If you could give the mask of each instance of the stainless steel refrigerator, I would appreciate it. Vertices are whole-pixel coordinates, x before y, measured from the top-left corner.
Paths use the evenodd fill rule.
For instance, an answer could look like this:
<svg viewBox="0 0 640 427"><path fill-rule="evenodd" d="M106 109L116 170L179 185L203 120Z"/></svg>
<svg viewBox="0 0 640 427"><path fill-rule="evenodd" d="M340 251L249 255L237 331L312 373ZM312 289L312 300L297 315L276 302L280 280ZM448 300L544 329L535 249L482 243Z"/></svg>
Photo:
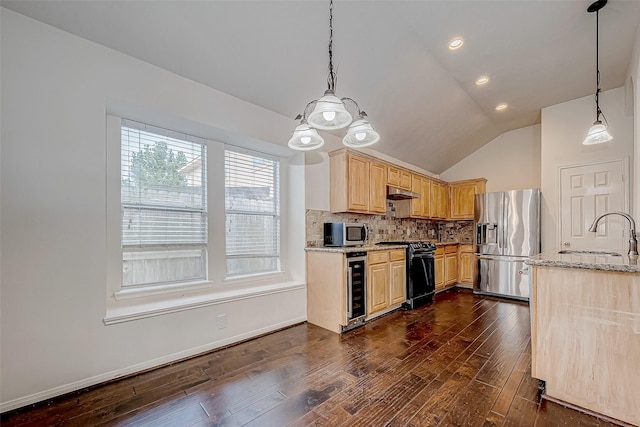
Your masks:
<svg viewBox="0 0 640 427"><path fill-rule="evenodd" d="M475 292L481 294L494 295L524 300L529 300L531 276L529 268L523 261L530 256L540 253L540 189L527 189L479 194L475 196L476 243L478 247L478 276L474 285Z"/></svg>

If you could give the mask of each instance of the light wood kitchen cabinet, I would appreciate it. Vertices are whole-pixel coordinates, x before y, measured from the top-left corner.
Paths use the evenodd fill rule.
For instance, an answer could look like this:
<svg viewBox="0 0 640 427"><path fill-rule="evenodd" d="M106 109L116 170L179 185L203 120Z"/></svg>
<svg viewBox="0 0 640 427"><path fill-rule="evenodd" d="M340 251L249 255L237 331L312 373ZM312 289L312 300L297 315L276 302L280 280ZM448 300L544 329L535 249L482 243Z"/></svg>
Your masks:
<svg viewBox="0 0 640 427"><path fill-rule="evenodd" d="M435 280L435 287L436 291L443 289L445 285L445 266L444 247L438 247L435 252L434 260Z"/></svg>
<svg viewBox="0 0 640 427"><path fill-rule="evenodd" d="M337 333L341 333L341 325L347 325L346 311L347 313L346 300L347 290L346 261L345 254L337 252L306 252L307 296L307 322L319 326Z"/></svg>
<svg viewBox="0 0 640 427"><path fill-rule="evenodd" d="M411 190L412 183L411 180L411 176L412 174L405 170L392 166L388 166L388 170L387 181L388 185L394 186L400 188L407 190Z"/></svg>
<svg viewBox="0 0 640 427"><path fill-rule="evenodd" d="M378 251L372 251L368 253L367 260L367 316L379 314L391 308L395 308L405 301L406 297L406 277L405 250L399 249L400 250Z"/></svg>
<svg viewBox="0 0 640 427"><path fill-rule="evenodd" d="M475 254L475 245L460 245L458 249L458 283L465 284L473 284L477 269Z"/></svg>
<svg viewBox="0 0 640 427"><path fill-rule="evenodd" d="M404 250L395 250L390 252L390 277L391 281L390 286L390 305L403 304L406 300L406 256Z"/></svg>
<svg viewBox="0 0 640 427"><path fill-rule="evenodd" d="M449 219L474 219L474 203L475 195L478 194L485 193L486 189L486 179L482 178L478 179L468 180L449 183L450 214Z"/></svg>
<svg viewBox="0 0 640 427"><path fill-rule="evenodd" d="M411 217L417 218L424 217L424 209L423 209L425 198L422 192L423 186L423 180L421 176L417 175L411 175L411 191L415 193L420 194L420 198L408 200L411 208Z"/></svg>
<svg viewBox="0 0 640 427"><path fill-rule="evenodd" d="M436 219L446 219L448 210L448 191L447 184L439 181L431 180L430 191L431 196L430 199L431 203L430 208L430 217Z"/></svg>
<svg viewBox="0 0 640 427"><path fill-rule="evenodd" d="M621 421L630 425L640 426L640 413L639 409L640 383L638 377L640 362L640 275L636 272L604 271L575 268L564 268L566 264L556 267L534 266L532 271L531 314L531 327L532 377L545 381L545 393L548 398L556 399ZM602 262L591 257L585 257L587 264Z"/></svg>
<svg viewBox="0 0 640 427"><path fill-rule="evenodd" d="M381 163L371 161L369 167L369 181L370 185L369 200L369 212L386 214L386 193L387 171L387 166Z"/></svg>
<svg viewBox="0 0 640 427"><path fill-rule="evenodd" d="M448 245L438 246L435 252L434 262L435 276L435 285L436 291L455 285L458 281L458 244Z"/></svg>
<svg viewBox="0 0 640 427"><path fill-rule="evenodd" d="M340 150L330 153L330 181L330 204L331 212L348 212L377 214L386 212L386 165L382 163L373 161L367 157L354 154L345 150Z"/></svg>
<svg viewBox="0 0 640 427"><path fill-rule="evenodd" d="M369 264L368 269L368 276L367 280L368 286L366 299L367 303L367 315L386 309L388 306L389 269L389 262L378 264Z"/></svg>
<svg viewBox="0 0 640 427"><path fill-rule="evenodd" d="M458 277L458 261L457 246L455 245L445 246L445 286L456 285Z"/></svg>
<svg viewBox="0 0 640 427"><path fill-rule="evenodd" d="M407 217L421 219L426 219L431 217L430 208L432 204L431 197L431 180L423 176L415 174L411 174L411 191L420 195L420 198L418 198L396 202L396 216L400 218L405 218Z"/></svg>

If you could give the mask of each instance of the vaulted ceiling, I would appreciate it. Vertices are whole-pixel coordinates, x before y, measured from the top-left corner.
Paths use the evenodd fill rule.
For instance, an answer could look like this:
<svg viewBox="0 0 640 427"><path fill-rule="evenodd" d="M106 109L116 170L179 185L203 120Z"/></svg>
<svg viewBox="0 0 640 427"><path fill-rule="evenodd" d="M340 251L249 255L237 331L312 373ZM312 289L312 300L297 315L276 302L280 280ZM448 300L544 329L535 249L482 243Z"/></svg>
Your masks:
<svg viewBox="0 0 640 427"><path fill-rule="evenodd" d="M375 150L439 174L505 131L539 123L541 108L595 93L595 15L585 11L591 0L423 1L359 1L335 0L333 54L338 76L336 95L356 99L382 137ZM326 88L329 1L1 1L2 6L119 51L283 115L293 119L308 102L321 96ZM600 65L603 90L623 86L640 20L640 1L612 0L600 13ZM464 37L464 45L456 51L448 50L448 41L457 36ZM490 76L489 83L479 88L474 82L481 74ZM510 106L504 111L495 111L496 105L504 102ZM288 133L278 143L287 145Z"/></svg>

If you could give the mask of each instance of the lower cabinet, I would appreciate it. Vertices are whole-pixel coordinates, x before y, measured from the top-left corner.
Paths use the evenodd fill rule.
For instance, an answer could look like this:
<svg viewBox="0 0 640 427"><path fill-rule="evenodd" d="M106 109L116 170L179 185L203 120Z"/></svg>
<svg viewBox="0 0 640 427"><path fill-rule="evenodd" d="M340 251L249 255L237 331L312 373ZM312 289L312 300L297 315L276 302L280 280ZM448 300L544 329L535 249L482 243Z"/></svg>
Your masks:
<svg viewBox="0 0 640 427"><path fill-rule="evenodd" d="M406 300L406 266L405 251L401 249L399 250L391 250L369 251L367 258L367 293L366 297L367 303L367 316L374 314L381 313L390 308L394 308Z"/></svg>
<svg viewBox="0 0 640 427"><path fill-rule="evenodd" d="M435 252L435 260L434 264L435 276L435 287L436 291L441 290L445 285L445 266L444 247L438 247Z"/></svg>
<svg viewBox="0 0 640 427"><path fill-rule="evenodd" d="M462 284L473 284L477 269L475 255L475 245L460 245L458 251L458 282Z"/></svg>
<svg viewBox="0 0 640 427"><path fill-rule="evenodd" d="M437 247L435 254L435 285L436 291L458 284L472 284L476 273L475 260L475 245L461 245L453 244L451 245L441 246Z"/></svg>
<svg viewBox="0 0 640 427"><path fill-rule="evenodd" d="M445 246L445 285L448 286L455 285L458 280L458 258L457 249L458 249L456 245Z"/></svg>

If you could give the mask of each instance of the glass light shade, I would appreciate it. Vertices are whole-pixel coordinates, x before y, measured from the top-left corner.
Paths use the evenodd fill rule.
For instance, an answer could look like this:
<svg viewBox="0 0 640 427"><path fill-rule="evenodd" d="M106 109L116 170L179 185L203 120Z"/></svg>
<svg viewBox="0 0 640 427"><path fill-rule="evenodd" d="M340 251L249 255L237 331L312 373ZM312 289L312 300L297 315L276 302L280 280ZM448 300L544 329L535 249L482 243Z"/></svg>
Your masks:
<svg viewBox="0 0 640 427"><path fill-rule="evenodd" d="M304 119L294 130L291 138L288 143L288 146L292 149L300 151L307 151L316 149L320 147L324 144L324 139L318 134L317 129L311 128Z"/></svg>
<svg viewBox="0 0 640 427"><path fill-rule="evenodd" d="M343 144L348 147L358 148L372 145L379 141L380 137L369 122L362 118L360 118L352 123L343 139Z"/></svg>
<svg viewBox="0 0 640 427"><path fill-rule="evenodd" d="M332 91L327 90L322 98L318 100L312 112L308 115L307 120L310 125L314 128L324 130L332 130L344 128L352 122L352 117L346 109L342 100L336 97Z"/></svg>
<svg viewBox="0 0 640 427"><path fill-rule="evenodd" d="M612 140L613 136L609 132L607 127L598 119L589 130L587 135L584 141L583 140L583 145L592 145L607 142Z"/></svg>

